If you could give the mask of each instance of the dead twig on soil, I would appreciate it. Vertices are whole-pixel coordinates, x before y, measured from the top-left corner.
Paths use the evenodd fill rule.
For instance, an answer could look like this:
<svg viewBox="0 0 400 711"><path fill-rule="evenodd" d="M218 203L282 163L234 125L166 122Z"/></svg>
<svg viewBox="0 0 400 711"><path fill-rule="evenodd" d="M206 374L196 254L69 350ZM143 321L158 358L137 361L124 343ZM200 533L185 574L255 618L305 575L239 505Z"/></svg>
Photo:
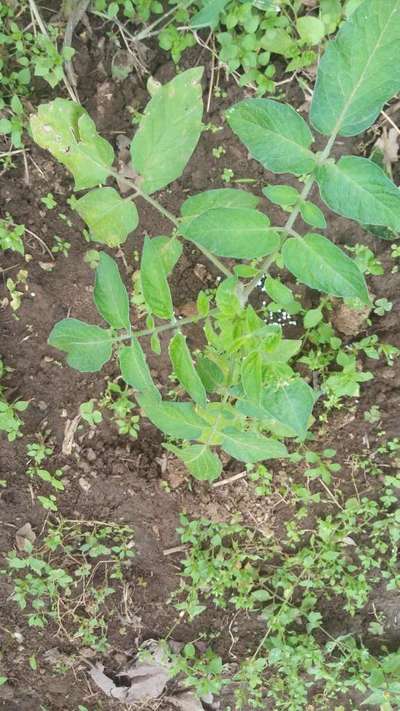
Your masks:
<svg viewBox="0 0 400 711"><path fill-rule="evenodd" d="M232 482L237 481L246 477L247 477L248 472L247 471L243 471L230 477L226 479L224 479L214 483L212 486L215 488L231 484Z"/></svg>
<svg viewBox="0 0 400 711"><path fill-rule="evenodd" d="M72 40L75 29L82 19L89 5L90 0L74 0L70 11L65 30L64 36L63 49L72 47ZM77 78L73 67L72 60L65 61L65 71L68 78L73 87L79 101L77 89Z"/></svg>
<svg viewBox="0 0 400 711"><path fill-rule="evenodd" d="M384 118L396 131L400 136L400 129L390 116L384 111L382 111L381 114Z"/></svg>
<svg viewBox="0 0 400 711"><path fill-rule="evenodd" d="M182 546L177 546L172 548L166 549L163 551L163 555L166 556L173 555L173 554L186 551L189 547L186 545L180 545Z"/></svg>
<svg viewBox="0 0 400 711"><path fill-rule="evenodd" d="M42 247L43 251L47 251L47 252L53 261L55 261L55 257L54 256L50 249L41 237L34 232L28 228L25 227L25 232L30 236L37 240Z"/></svg>
<svg viewBox="0 0 400 711"><path fill-rule="evenodd" d="M81 419L81 415L79 414L72 420L67 420L64 433L64 438L62 446L62 453L67 456L71 455L74 444L74 437L78 426Z"/></svg>

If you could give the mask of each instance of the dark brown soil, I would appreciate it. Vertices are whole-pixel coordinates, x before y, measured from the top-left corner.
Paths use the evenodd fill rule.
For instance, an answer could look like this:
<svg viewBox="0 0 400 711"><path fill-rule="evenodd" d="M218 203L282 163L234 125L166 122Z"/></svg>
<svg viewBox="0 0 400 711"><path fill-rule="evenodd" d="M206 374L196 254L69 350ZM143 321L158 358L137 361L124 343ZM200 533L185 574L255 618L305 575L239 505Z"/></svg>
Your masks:
<svg viewBox="0 0 400 711"><path fill-rule="evenodd" d="M15 253L4 258L4 278L22 268L28 268L28 288L16 317L9 308L1 309L1 356L13 372L7 377L8 397L31 400L24 417L24 437L11 445L2 437L0 455L0 478L8 481L0 500L0 550L5 554L14 548L16 530L28 521L39 535L45 520L44 510L34 499L38 493L50 493L45 485L30 482L26 475L26 443L47 432L56 449L48 468L65 467L66 491L58 497L60 513L64 518L127 523L135 529L136 554L128 575L130 624L113 614L109 625L110 652L97 658L111 671L117 671L145 639L165 637L173 627L173 639L184 642L194 639L199 632L214 636L213 646L226 662L234 663L257 645L263 627L242 613L236 616L234 640L228 631L233 613L210 610L191 625L181 621L167 599L179 585L179 554L164 556L164 550L180 544L176 532L180 511L221 521L240 511L246 523L262 532L277 531L290 514L284 503L264 502L253 497L246 479L215 489L189 481L173 460L163 473L161 437L147 421L143 421L137 441L118 435L114 425L104 420L92 436L87 426L77 431L71 456L61 455L66 423L77 415L81 403L103 392L106 376L117 376L117 364L109 364L100 375L83 375L66 367L46 342L53 323L68 315L94 322L98 320L92 301L93 273L83 258L89 246L82 237L82 225L66 201L71 194L71 181L62 168L34 145L30 145L28 185L22 162L0 179L0 213L11 212L16 223L23 223L50 246L55 234L71 242L69 258L59 255L51 272L42 266L52 260L33 237L26 251L33 256L28 265ZM117 708L88 682L86 663L79 658L70 671L57 675L43 654L56 646L63 655L75 655L81 651L58 636L56 626L42 631L27 627L23 613L9 598L12 588L9 582L2 582L2 670L10 681L0 688L0 707L8 711L43 710L76 711L80 704L91 710ZM205 189L224 186L221 175L225 166L233 169L236 177L255 178L251 189L259 193L267 177L261 167L250 159L223 121L223 110L246 93L222 79L227 98L213 99L207 121L221 127L220 132L204 132L196 153L182 177L161 194L160 199L175 214L186 196ZM328 426L317 432L317 448L334 447L344 468L335 485L350 492L349 462L352 454L374 446L375 429L363 420L363 413L374 403L382 410L382 426L388 437L400 435L396 413L400 400L400 374L398 366L390 368L383 362L367 361L376 378L364 389L360 401L334 414ZM78 39L76 67L81 100L96 121L99 132L115 144L116 134L133 134L128 108L142 109L148 98L140 80L133 75L117 86L109 77L107 40L98 46L99 33L85 41ZM373 245L386 268L386 277L369 279L373 293L393 301L393 311L383 318L376 318L367 333L377 333L380 339L399 346L400 274L390 274L389 243L379 242L351 223L330 214L330 233L338 243L362 242ZM199 288L215 283L215 274L194 249L188 247L176 270L173 285L175 301L184 314L196 298ZM133 250L140 248L143 235L168 234L169 224L145 205L138 203L141 225L122 248L126 263L131 266ZM154 52L149 66L153 75L163 83L174 75L175 67L165 56ZM151 356L151 363L162 383L167 384L168 363ZM39 198L52 191L59 206L48 212ZM345 141L338 151L361 153L362 145ZM194 51L184 61L208 64L209 58ZM334 609L335 630L343 633L341 609ZM377 594L382 609L389 613L395 603ZM226 154L219 160L212 156L212 149L223 144ZM303 103L296 86L290 89L290 101ZM91 484L85 493L78 482L83 475ZM28 657L36 655L38 671L31 670ZM38 103L49 95L47 89L39 87ZM281 214L267 208L272 219L282 219ZM226 476L240 470L228 464ZM161 703L153 708L169 711L169 705ZM59 217L59 212L69 217L72 227ZM287 467L277 471L277 476L287 477ZM193 344L200 336L194 330L190 334ZM120 257L120 269L130 278ZM356 621L362 631L365 620ZM206 69L205 90L210 71Z"/></svg>

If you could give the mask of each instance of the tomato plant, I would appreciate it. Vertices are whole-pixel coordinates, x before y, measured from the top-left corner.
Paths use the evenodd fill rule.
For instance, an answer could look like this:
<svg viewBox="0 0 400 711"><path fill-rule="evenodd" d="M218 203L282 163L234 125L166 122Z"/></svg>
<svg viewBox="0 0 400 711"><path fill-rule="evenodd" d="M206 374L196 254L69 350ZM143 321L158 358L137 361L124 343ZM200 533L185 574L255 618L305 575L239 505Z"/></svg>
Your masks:
<svg viewBox="0 0 400 711"><path fill-rule="evenodd" d="M321 232L328 228L324 214L309 196L317 184L322 201L333 212L364 225L400 231L400 194L398 188L374 161L346 154L336 161L331 154L337 137L357 136L373 124L385 102L398 92L400 84L396 49L400 36L400 0L366 0L342 26L335 40L329 43L320 63L310 114L311 127L328 140L323 151L313 152L314 135L309 125L290 105L262 98L245 99L226 111L228 124L253 157L269 172L296 175L300 189L287 185L266 185L263 194L289 214L283 227L273 226L265 213L257 208L260 198L248 191L230 188L210 190L189 197L182 203L179 216L172 215L153 195L181 176L202 134L202 68L188 69L163 86L151 86L152 96L131 144L132 165L138 179L123 178L113 167L113 146L100 136L93 121L81 105L60 98L41 106L31 120L32 136L74 175L76 191L89 191L75 201L75 209L86 223L92 239L113 248L122 244L139 223L139 215L133 199L104 184L111 177L119 179L172 222L172 234L145 238L140 263L140 286L147 315L146 328L138 330L131 325L129 296L115 261L103 251L96 272L94 303L108 327L101 327L68 317L55 325L49 337L49 344L67 353L67 364L83 372L96 372L117 353L124 381L134 389L141 411L170 439L164 446L182 460L196 479L215 480L223 471L219 450L247 464L289 456L284 439L305 440L312 421L313 407L320 393L295 370L294 358L302 343L284 337L281 325L267 321L249 300L260 284L274 302L294 296L283 282L286 271L311 289L370 308L372 304L364 276L358 264ZM180 320L176 315L168 279L180 258L185 240L196 246L219 270L223 277L214 293L198 293L197 314ZM151 374L141 342L149 337L152 350L160 354L159 332L170 332L168 351L172 369L186 396L185 402L163 400ZM201 354L192 354L185 338L185 325L203 323L205 345ZM236 260L232 270L225 260Z"/></svg>

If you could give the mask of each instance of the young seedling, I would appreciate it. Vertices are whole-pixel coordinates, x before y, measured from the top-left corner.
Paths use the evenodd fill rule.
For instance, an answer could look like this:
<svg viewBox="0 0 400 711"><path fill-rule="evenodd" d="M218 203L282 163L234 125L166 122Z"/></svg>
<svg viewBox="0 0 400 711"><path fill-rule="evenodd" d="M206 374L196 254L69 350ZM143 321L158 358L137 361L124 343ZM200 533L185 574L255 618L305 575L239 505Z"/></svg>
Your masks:
<svg viewBox="0 0 400 711"><path fill-rule="evenodd" d="M249 300L261 283L270 296L280 274L283 287L287 271L309 288L371 308L371 301L363 274L356 262L322 233L326 226L325 216L309 197L317 184L322 201L335 213L364 225L400 230L400 191L378 165L368 159L344 154L337 162L331 155L336 138L359 135L373 124L384 104L400 90L400 62L397 48L400 37L400 0L364 0L328 45L320 63L310 114L311 127L328 138L324 150L313 152L314 134L292 106L267 99L245 99L227 111L227 121L253 158L274 174L290 173L299 179L299 191L288 185L266 186L265 195L289 213L283 227L274 227L265 213L257 209L260 198L248 191L231 188L211 190L186 198L175 217L153 196L182 175L202 133L201 68L190 69L163 86L151 86L152 96L130 147L136 181L119 175L113 167L114 148L97 133L95 125L82 106L60 98L41 106L31 120L32 137L73 173L76 191L88 191L75 202L75 209L86 223L92 240L116 248L138 227L139 216L133 200L104 185L110 176L125 183L173 224L171 236L145 237L140 266L140 283L147 314L146 328L134 330L130 318L129 297L115 261L103 251L96 272L94 303L107 325L106 329L70 317L56 324L50 335L49 344L67 353L67 364L83 372L98 372L116 351L124 381L136 391L136 400L146 416L169 438L181 444L165 444L166 448L182 459L195 478L211 481L219 477L223 468L217 450L247 464L288 456L284 439L305 440L312 420L312 410L319 394L294 368L299 343L284 337L281 325L267 323ZM199 292L196 315L178 319L167 280L181 256L184 240L197 247L224 276L213 296ZM141 342L149 337L152 350L160 353L159 333L171 333L168 349L172 369L188 399L182 403L163 400L150 372ZM352 356L340 353L337 360L346 370L346 379L339 384L344 395L357 391L362 380ZM193 359L184 333L186 324L203 323L206 344L201 354ZM327 388L335 390L338 384L332 375ZM232 273L225 258L238 262ZM274 278L267 276L273 266Z"/></svg>

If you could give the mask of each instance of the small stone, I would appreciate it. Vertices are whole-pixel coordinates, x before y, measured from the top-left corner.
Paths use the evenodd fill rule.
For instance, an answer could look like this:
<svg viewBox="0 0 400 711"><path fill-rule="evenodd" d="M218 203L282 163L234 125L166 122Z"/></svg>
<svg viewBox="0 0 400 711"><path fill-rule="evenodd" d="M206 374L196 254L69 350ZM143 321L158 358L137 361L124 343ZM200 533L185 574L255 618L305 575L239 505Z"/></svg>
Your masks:
<svg viewBox="0 0 400 711"><path fill-rule="evenodd" d="M183 484L186 479L186 470L180 461L173 459L168 462L168 466L164 474L172 490L174 490Z"/></svg>
<svg viewBox="0 0 400 711"><path fill-rule="evenodd" d="M200 281L205 282L210 275L205 265L201 264L202 263L197 263L194 268L194 272L197 277Z"/></svg>
<svg viewBox="0 0 400 711"><path fill-rule="evenodd" d="M112 466L111 471L113 476L114 475L119 476L124 474L125 472L125 468L123 464L119 462L116 462L112 464Z"/></svg>
<svg viewBox="0 0 400 711"><path fill-rule="evenodd" d="M86 493L90 490L91 486L91 484L85 477L81 477L80 479L79 477L79 484L82 490Z"/></svg>
<svg viewBox="0 0 400 711"><path fill-rule="evenodd" d="M384 367L380 372L380 376L385 380L391 380L395 378L396 376L396 372L393 368L389 367Z"/></svg>
<svg viewBox="0 0 400 711"><path fill-rule="evenodd" d="M48 406L48 404L42 400L38 402L38 406L39 410L43 412L47 410Z"/></svg>
<svg viewBox="0 0 400 711"><path fill-rule="evenodd" d="M87 647L84 647L80 649L80 653L83 657L88 658L94 658L96 655L97 654L95 650L92 649Z"/></svg>
<svg viewBox="0 0 400 711"><path fill-rule="evenodd" d="M89 448L86 453L86 457L89 462L94 462L97 458L97 456L93 449Z"/></svg>
<svg viewBox="0 0 400 711"><path fill-rule="evenodd" d="M371 309L369 306L364 307L361 309L353 309L343 303L340 303L336 305L332 318L332 323L339 332L349 336L353 335L357 335L365 328L367 319L370 313Z"/></svg>
<svg viewBox="0 0 400 711"><path fill-rule="evenodd" d="M28 522L18 529L16 533L16 545L19 551L23 551L27 550L26 546L34 543L36 539L36 535L32 528L31 524Z"/></svg>

